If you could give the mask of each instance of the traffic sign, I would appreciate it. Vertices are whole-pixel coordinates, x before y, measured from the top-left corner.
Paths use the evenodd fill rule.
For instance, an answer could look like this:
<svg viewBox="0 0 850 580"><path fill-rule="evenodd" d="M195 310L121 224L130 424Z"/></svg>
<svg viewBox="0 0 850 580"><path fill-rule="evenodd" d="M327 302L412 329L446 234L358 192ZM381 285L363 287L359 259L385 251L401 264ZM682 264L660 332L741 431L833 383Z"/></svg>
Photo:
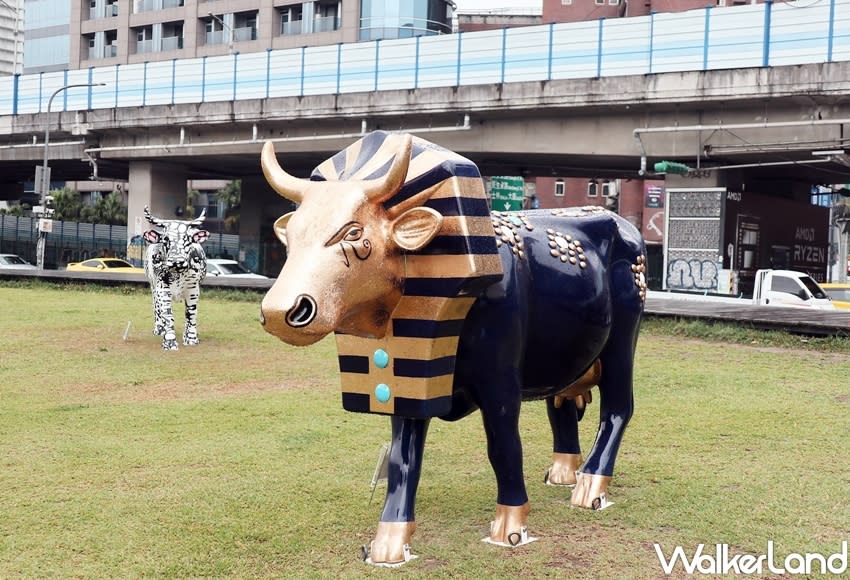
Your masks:
<svg viewBox="0 0 850 580"><path fill-rule="evenodd" d="M522 209L524 197L524 179L520 176L494 176L490 178L490 192L492 208L497 211L517 211Z"/></svg>

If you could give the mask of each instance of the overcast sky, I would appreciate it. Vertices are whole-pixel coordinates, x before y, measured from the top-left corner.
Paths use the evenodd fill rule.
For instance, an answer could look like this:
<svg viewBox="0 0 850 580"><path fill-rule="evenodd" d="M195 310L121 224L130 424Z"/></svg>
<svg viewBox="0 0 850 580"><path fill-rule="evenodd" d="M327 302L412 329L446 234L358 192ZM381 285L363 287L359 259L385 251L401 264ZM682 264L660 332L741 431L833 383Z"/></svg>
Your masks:
<svg viewBox="0 0 850 580"><path fill-rule="evenodd" d="M542 0L455 0L458 11L479 11L484 12L495 11L499 12L504 11L514 12L531 10L531 11L542 12Z"/></svg>

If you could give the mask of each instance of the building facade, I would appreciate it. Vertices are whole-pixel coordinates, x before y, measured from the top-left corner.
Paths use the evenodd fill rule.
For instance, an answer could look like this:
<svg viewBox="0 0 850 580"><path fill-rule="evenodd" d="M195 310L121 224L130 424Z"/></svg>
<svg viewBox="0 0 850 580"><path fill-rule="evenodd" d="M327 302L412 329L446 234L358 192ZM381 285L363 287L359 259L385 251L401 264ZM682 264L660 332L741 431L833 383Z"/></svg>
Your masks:
<svg viewBox="0 0 850 580"><path fill-rule="evenodd" d="M21 73L23 68L23 33L24 13L23 0L0 0L0 75Z"/></svg>
<svg viewBox="0 0 850 580"><path fill-rule="evenodd" d="M449 0L321 0L303 1L281 0L71 0L27 0L26 35L26 73L55 70L211 56L239 52L247 53L273 49L336 44L370 40L450 33L454 4Z"/></svg>

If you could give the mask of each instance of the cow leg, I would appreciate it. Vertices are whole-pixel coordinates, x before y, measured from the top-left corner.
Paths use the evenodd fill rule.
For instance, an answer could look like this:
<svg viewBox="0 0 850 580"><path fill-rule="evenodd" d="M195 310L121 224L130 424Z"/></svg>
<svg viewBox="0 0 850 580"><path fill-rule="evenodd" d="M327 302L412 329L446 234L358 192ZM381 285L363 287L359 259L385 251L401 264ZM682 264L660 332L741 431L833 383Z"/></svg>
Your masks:
<svg viewBox="0 0 850 580"><path fill-rule="evenodd" d="M185 324L183 336L183 345L195 345L199 344L199 340L197 330L197 313L200 291L200 285L187 292L185 300Z"/></svg>
<svg viewBox="0 0 850 580"><path fill-rule="evenodd" d="M556 406L555 397L546 398L548 416L553 435L553 464L546 470L545 482L550 485L576 485L576 475L581 463L581 453L578 429L578 415L574 398L562 400L560 406Z"/></svg>
<svg viewBox="0 0 850 580"><path fill-rule="evenodd" d="M612 331L600 357L602 365L602 375L599 383L600 399L600 421L594 445L580 471L571 499L572 505L586 508L601 509L608 505L606 495L623 435L633 411L633 376L634 356L639 326L640 315L639 310L628 311L622 309L615 313Z"/></svg>
<svg viewBox="0 0 850 580"><path fill-rule="evenodd" d="M494 396L478 397L488 444L488 456L496 477L497 485L497 503L495 520L491 523L489 537L484 540L501 545L516 546L532 541L527 535L527 520L530 509L524 481L522 449L518 426L520 406L519 388L505 387L503 376L501 388L512 394L502 397Z"/></svg>
<svg viewBox="0 0 850 580"><path fill-rule="evenodd" d="M161 336L163 336L162 347L165 350L178 350L170 290L166 287L158 288L154 292L154 308L160 317L162 328Z"/></svg>
<svg viewBox="0 0 850 580"><path fill-rule="evenodd" d="M409 545L416 526L414 517L415 499L420 476L429 419L417 419L391 416L392 438L388 467L388 483L386 499L375 537L367 551L366 562L378 565L398 565L407 562L411 557Z"/></svg>
<svg viewBox="0 0 850 580"><path fill-rule="evenodd" d="M152 298L154 317L154 323L153 334L156 336L162 336L165 332L165 322L162 315L162 310L163 306L160 302L156 287L152 286L151 290L152 292Z"/></svg>

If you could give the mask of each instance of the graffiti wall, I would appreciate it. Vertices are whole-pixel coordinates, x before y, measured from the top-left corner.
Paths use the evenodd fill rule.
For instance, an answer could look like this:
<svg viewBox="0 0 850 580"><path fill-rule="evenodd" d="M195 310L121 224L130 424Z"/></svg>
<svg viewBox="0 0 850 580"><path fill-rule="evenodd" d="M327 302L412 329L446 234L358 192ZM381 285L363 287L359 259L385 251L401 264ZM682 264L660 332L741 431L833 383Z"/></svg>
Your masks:
<svg viewBox="0 0 850 580"><path fill-rule="evenodd" d="M664 289L701 292L716 292L718 287L718 267L722 267L721 258L722 251L721 247L723 198L726 189L714 188L695 188L693 189L671 189L667 191L665 230L665 270Z"/></svg>

